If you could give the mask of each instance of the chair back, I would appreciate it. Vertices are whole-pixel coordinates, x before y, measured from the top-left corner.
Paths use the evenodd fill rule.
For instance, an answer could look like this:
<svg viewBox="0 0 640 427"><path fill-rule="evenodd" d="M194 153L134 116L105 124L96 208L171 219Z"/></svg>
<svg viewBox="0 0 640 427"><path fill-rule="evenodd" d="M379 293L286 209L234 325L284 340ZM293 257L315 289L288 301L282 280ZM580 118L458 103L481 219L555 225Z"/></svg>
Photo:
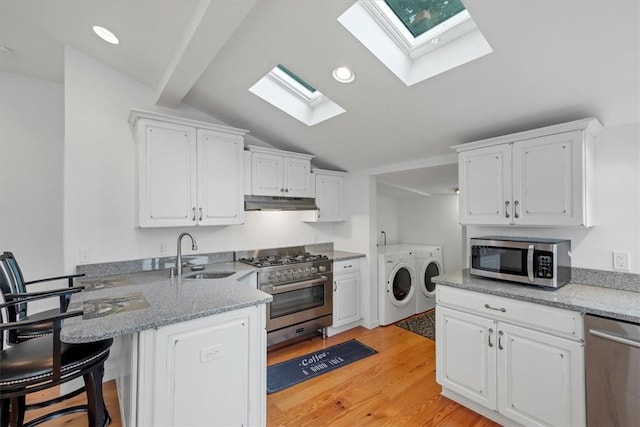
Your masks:
<svg viewBox="0 0 640 427"><path fill-rule="evenodd" d="M11 293L18 294L27 292L23 275L15 257L11 252L5 251L0 257L1 263L4 268L6 275L6 279L8 283L8 287L9 291L6 291L3 287L2 291L6 293ZM16 306L15 309L16 315L18 320L24 318L27 314L27 303L23 303Z"/></svg>
<svg viewBox="0 0 640 427"><path fill-rule="evenodd" d="M9 283L9 276L4 262L5 254L0 255L0 304L5 304L7 300L4 295L13 292ZM16 306L6 306L1 308L0 309L0 324L18 321ZM10 342L10 336L14 331L3 331L0 335L0 350L2 350L5 341Z"/></svg>

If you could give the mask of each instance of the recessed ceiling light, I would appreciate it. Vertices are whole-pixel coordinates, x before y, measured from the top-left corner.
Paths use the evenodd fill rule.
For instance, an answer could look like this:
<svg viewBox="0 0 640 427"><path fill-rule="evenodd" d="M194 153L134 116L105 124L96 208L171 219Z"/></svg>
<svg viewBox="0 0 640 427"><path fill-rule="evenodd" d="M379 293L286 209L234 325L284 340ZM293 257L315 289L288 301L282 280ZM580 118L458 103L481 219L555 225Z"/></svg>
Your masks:
<svg viewBox="0 0 640 427"><path fill-rule="evenodd" d="M432 45L433 43L434 45L439 43L440 39L436 37L437 38L433 38L431 41Z"/></svg>
<svg viewBox="0 0 640 427"><path fill-rule="evenodd" d="M100 38L109 43L115 45L119 44L119 40L112 32L105 28L100 26L93 26L93 30Z"/></svg>
<svg viewBox="0 0 640 427"><path fill-rule="evenodd" d="M355 73L347 67L341 66L335 68L332 73L334 79L341 83L352 83L355 79Z"/></svg>

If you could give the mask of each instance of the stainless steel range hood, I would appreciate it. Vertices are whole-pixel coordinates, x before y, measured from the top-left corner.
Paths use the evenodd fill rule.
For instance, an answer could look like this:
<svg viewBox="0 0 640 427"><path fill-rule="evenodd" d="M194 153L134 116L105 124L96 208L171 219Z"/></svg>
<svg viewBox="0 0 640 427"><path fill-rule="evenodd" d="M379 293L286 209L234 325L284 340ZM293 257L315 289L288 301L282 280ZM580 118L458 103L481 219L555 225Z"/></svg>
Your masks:
<svg viewBox="0 0 640 427"><path fill-rule="evenodd" d="M283 211L290 210L317 210L314 198L283 197L271 196L267 196L245 195L245 211L262 210L278 210Z"/></svg>

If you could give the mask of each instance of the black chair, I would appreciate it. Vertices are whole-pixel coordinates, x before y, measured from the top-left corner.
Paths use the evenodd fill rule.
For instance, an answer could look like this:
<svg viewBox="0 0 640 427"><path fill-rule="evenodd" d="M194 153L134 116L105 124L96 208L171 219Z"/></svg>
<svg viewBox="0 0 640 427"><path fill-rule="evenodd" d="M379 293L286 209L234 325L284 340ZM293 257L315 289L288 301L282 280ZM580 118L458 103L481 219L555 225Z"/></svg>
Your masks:
<svg viewBox="0 0 640 427"><path fill-rule="evenodd" d="M0 339L0 423L1 427L12 426L34 426L67 414L82 412L88 412L88 426L93 427L102 427L109 424L110 418L105 406L102 391L102 381L104 370L104 363L108 357L113 340L109 339L83 344L67 344L60 341L60 331L64 319L80 315L83 311L77 310L65 312L63 305L69 294L81 291L73 288L49 292L47 295L1 295L0 313L2 317L0 331L4 336L9 331L46 323L52 326L52 333L18 343L6 348ZM33 320L7 321L7 313L17 305L51 297L60 297L60 305L58 314L49 318ZM27 405L26 396L70 381L82 376L84 380L84 387L56 398ZM63 408L46 414L24 424L25 411L43 408L63 401L85 392L87 396L87 404ZM4 270L0 269L0 275L8 279Z"/></svg>
<svg viewBox="0 0 640 427"><path fill-rule="evenodd" d="M13 295L23 294L27 293L27 286L38 283L61 280L68 280L68 288L74 288L74 279L85 276L82 274L75 274L42 279L26 282L15 257L11 252L4 252L0 257L0 268L4 269L6 273L4 279L0 276L0 289L4 294ZM6 338L8 343L18 343L29 339L38 337L52 332L51 324L43 323L33 323L28 326L12 330L8 333ZM61 312L58 308L27 315L27 302L21 302L10 310L15 312L15 317L9 315L9 321L30 320L37 320L46 319L56 315ZM62 311L66 311L70 298L70 294L66 294L60 297L64 299L64 305L62 305ZM41 292L30 293L31 296L48 294L50 290Z"/></svg>

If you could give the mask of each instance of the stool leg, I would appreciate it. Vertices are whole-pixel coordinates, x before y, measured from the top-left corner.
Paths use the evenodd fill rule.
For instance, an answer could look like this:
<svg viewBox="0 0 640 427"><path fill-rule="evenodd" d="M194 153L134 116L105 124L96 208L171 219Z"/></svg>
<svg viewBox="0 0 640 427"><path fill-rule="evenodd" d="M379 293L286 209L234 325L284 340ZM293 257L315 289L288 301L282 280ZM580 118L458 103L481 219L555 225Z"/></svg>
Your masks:
<svg viewBox="0 0 640 427"><path fill-rule="evenodd" d="M103 400L102 383L104 368L103 364L101 364L92 370L84 375L84 379L87 396L88 406L88 415L89 427L103 427L109 424L110 419Z"/></svg>
<svg viewBox="0 0 640 427"><path fill-rule="evenodd" d="M5 427L9 425L10 413L10 399L0 399L0 426Z"/></svg>
<svg viewBox="0 0 640 427"><path fill-rule="evenodd" d="M10 409L9 425L13 427L23 425L26 409L26 398L23 394L23 396L14 397L8 400ZM3 426L6 424L2 424Z"/></svg>

